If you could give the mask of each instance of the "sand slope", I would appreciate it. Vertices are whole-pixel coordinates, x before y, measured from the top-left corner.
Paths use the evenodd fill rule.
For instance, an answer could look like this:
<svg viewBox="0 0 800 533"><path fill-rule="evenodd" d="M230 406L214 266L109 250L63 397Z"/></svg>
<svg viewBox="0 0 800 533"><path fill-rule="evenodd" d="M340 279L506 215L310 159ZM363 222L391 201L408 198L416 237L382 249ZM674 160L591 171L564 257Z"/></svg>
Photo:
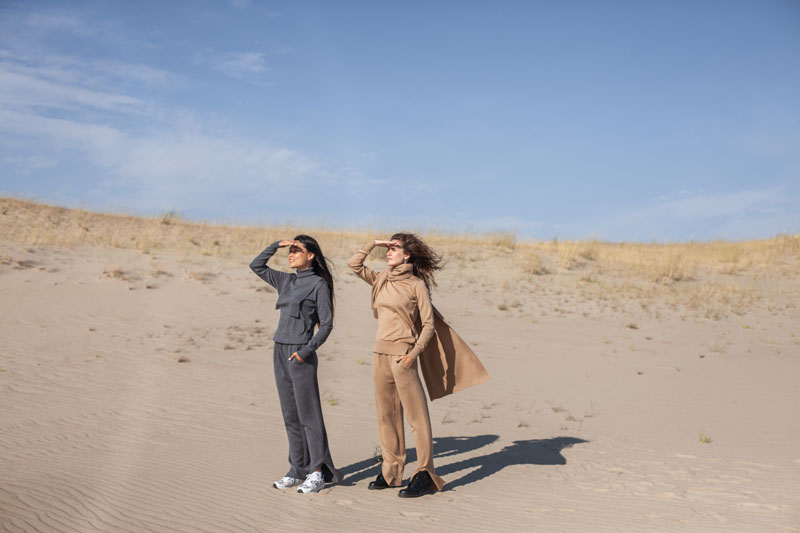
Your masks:
<svg viewBox="0 0 800 533"><path fill-rule="evenodd" d="M340 258L336 325L321 353L320 378L333 461L346 473L345 483L308 496L271 489L271 482L286 472L286 440L272 378L271 337L277 318L275 295L246 267L249 260L102 248L35 248L7 243L0 257L0 531L262 531L295 529L308 524L328 530L451 531L800 531L799 319L796 307L798 280L785 278L773 299L718 320L699 319L665 305L657 318L633 304L613 312L581 299L573 279L543 276L528 294L516 295L493 283L468 282L457 263L444 271L434 302L483 359L492 381L431 404L437 468L449 483L444 492L414 501L401 500L392 491L371 492L365 486L379 472L373 457L377 442L371 381L370 350L375 326L368 304L368 287L347 272Z"/></svg>

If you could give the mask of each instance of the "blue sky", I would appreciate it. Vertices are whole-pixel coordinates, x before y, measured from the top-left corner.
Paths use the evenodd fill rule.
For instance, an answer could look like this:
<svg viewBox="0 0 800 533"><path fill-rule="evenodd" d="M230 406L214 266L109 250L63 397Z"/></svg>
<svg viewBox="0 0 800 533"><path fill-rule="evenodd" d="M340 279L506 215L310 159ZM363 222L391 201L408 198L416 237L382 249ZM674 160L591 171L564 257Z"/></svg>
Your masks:
<svg viewBox="0 0 800 533"><path fill-rule="evenodd" d="M174 207L188 218L247 224L273 223L448 231L514 231L523 237L656 241L757 238L800 231L800 1L513 1L307 2L301 1L49 2L2 0L0 4L0 193L90 209L154 215Z"/></svg>

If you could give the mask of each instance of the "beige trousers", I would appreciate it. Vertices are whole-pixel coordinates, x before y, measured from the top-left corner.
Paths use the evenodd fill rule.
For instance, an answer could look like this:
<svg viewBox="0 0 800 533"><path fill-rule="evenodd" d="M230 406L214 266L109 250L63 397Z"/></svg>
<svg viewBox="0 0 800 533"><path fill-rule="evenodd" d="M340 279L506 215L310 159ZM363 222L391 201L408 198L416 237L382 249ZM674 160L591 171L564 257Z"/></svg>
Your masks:
<svg viewBox="0 0 800 533"><path fill-rule="evenodd" d="M382 473L389 486L401 486L406 457L403 415L405 415L412 430L417 454L417 468L415 472L427 471L440 491L444 485L444 480L435 473L433 463L433 450L431 424L425 393L418 372L417 361L410 369L393 361L400 356L377 353L373 353L373 375L379 435L382 449Z"/></svg>

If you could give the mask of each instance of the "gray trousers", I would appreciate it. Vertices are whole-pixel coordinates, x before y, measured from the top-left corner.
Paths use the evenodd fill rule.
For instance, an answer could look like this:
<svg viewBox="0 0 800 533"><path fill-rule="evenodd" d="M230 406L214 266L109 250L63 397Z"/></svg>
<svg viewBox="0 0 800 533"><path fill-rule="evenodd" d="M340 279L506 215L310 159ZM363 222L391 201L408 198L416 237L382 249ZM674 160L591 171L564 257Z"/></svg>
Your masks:
<svg viewBox="0 0 800 533"><path fill-rule="evenodd" d="M274 372L281 408L289 443L289 458L290 468L286 476L302 479L321 466L326 481L341 482L342 474L334 468L329 449L327 435L322 414L317 376L318 359L315 351L302 362L295 359L289 360L290 355L304 346L276 343L274 345Z"/></svg>

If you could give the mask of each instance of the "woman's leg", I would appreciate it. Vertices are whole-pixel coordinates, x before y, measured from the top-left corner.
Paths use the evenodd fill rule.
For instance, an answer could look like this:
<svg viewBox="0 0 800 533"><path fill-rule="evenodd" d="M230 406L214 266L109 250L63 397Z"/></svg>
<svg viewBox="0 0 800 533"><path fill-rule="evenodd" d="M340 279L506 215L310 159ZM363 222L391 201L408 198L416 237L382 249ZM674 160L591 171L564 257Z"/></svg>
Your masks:
<svg viewBox="0 0 800 533"><path fill-rule="evenodd" d="M429 413L426 396L418 373L416 360L410 369L401 364L394 363L392 358L392 371L397 388L399 399L413 433L417 455L417 467L416 472L427 471L439 491L444 487L444 480L435 473L433 462L433 454L432 433Z"/></svg>
<svg viewBox="0 0 800 533"><path fill-rule="evenodd" d="M334 468L329 449L328 442L321 405L317 374L318 360L316 353L312 353L304 362L294 360L287 362L293 384L294 400L300 425L302 430L307 453L306 474L321 469L323 465L327 466L327 479L334 481L340 481L342 476L340 472ZM294 351L298 350L301 346L295 346Z"/></svg>
<svg viewBox="0 0 800 533"><path fill-rule="evenodd" d="M304 430L302 426L295 397L295 386L291 370L292 361L287 360L294 351L294 346L275 343L274 348L274 372L280 404L289 444L289 457L290 469L286 475L293 478L302 479L307 475L310 461L309 451Z"/></svg>
<svg viewBox="0 0 800 533"><path fill-rule="evenodd" d="M403 408L400 402L391 367L393 363L394 356L383 354L373 353L373 378L375 390L375 402L377 414L378 430L382 453L382 473L387 485L395 487L402 485L403 471L406 457L404 436L403 413Z"/></svg>

